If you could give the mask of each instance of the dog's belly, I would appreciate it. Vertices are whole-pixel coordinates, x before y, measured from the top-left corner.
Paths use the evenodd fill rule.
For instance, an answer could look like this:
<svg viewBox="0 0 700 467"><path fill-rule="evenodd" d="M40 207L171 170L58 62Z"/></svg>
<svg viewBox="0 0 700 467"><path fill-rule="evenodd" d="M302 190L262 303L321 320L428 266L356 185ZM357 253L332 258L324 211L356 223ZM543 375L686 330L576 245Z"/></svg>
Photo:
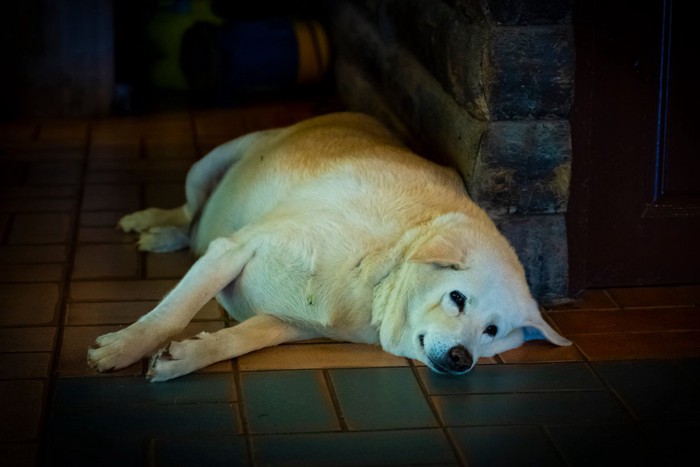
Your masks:
<svg viewBox="0 0 700 467"><path fill-rule="evenodd" d="M325 255L331 257L330 264L320 267L312 262L318 252L319 244L311 251L307 251L308 246L298 245L277 250L273 248L258 253L246 266L237 280L225 288L217 295L217 299L232 318L243 321L257 314L269 314L294 323L302 327L315 330L318 334L329 338L369 343L378 343L378 332L371 324L372 302L372 288L361 283L351 265L354 260L349 256L338 262L332 261L334 255Z"/></svg>

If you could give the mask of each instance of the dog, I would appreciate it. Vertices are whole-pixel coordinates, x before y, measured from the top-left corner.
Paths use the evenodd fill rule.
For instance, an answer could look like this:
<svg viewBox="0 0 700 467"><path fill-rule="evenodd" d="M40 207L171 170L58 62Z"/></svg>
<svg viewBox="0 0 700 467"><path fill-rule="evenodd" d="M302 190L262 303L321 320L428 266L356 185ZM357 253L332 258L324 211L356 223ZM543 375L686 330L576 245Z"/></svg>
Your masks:
<svg viewBox="0 0 700 467"><path fill-rule="evenodd" d="M469 199L458 173L417 156L375 118L359 113L342 112L313 118L288 127L252 133L221 145L193 165L186 178L186 205L173 209L151 208L125 216L118 222L121 230L138 233L140 250L160 253L189 247L199 259L153 310L125 329L98 337L88 352L88 364L101 372L123 368L151 354L148 376L151 381L166 381L220 361L278 344L320 337L378 345L391 354L418 360L439 374L461 375L471 370L478 359L512 349L531 339L543 339L561 347L572 344L545 321L531 295L518 256L484 211ZM166 342L181 331L201 308L214 297L239 324L213 333L203 333L179 342Z"/></svg>

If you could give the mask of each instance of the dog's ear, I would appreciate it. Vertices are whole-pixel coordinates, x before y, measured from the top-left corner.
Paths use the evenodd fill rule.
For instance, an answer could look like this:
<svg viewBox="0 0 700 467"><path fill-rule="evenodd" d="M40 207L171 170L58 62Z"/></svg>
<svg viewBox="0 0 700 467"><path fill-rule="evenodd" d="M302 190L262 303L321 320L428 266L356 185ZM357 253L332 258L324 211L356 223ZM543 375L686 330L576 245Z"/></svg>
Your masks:
<svg viewBox="0 0 700 467"><path fill-rule="evenodd" d="M438 233L418 247L409 257L409 262L422 263L431 263L436 264L442 267L448 267L461 270L466 269L467 246L464 236L456 231Z"/></svg>
<svg viewBox="0 0 700 467"><path fill-rule="evenodd" d="M546 340L558 346L568 346L573 343L559 334L543 319L536 304L532 309L525 313L524 321L507 335L493 341L482 348L480 355L484 357L489 357L518 347L527 341L534 340Z"/></svg>
<svg viewBox="0 0 700 467"><path fill-rule="evenodd" d="M523 333L524 341L537 340L546 340L558 346L568 346L572 344L572 342L559 334L546 322L539 312L532 314L528 314L523 327Z"/></svg>

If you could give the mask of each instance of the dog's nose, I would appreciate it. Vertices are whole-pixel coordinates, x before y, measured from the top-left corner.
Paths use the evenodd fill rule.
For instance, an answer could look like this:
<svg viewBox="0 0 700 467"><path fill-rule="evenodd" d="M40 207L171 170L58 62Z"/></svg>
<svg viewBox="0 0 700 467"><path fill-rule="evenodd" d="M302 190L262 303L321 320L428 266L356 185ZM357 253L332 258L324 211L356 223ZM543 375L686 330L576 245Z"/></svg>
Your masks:
<svg viewBox="0 0 700 467"><path fill-rule="evenodd" d="M473 363L473 359L470 353L464 346L460 345L456 345L449 350L449 360L452 371L458 372L462 372L466 371L472 367Z"/></svg>

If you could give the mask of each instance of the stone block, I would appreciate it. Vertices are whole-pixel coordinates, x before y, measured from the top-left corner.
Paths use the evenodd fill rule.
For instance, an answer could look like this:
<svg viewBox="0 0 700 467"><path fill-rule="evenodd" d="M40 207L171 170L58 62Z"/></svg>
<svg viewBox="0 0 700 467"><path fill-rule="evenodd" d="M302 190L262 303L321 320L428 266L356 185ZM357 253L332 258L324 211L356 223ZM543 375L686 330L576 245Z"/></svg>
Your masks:
<svg viewBox="0 0 700 467"><path fill-rule="evenodd" d="M485 92L491 120L500 120L534 118L568 118L572 102L574 67L574 48L573 31L570 26L543 27L497 27L492 29L487 49L483 72Z"/></svg>
<svg viewBox="0 0 700 467"><path fill-rule="evenodd" d="M473 175L468 181L468 189L473 199L493 216L540 213L565 213L568 201L571 155L570 126L567 120L541 120L539 121L511 121L493 122L487 129L481 142L478 158Z"/></svg>
<svg viewBox="0 0 700 467"><path fill-rule="evenodd" d="M482 11L489 20L498 25L531 25L564 24L570 23L573 6L573 0L477 0L481 5ZM457 7L464 4L475 4L476 0L456 0Z"/></svg>
<svg viewBox="0 0 700 467"><path fill-rule="evenodd" d="M527 280L534 297L542 301L565 297L567 293L568 281L568 254L565 216L561 214L553 215L527 216L512 216L495 221L501 231L511 243L516 251L525 269Z"/></svg>

